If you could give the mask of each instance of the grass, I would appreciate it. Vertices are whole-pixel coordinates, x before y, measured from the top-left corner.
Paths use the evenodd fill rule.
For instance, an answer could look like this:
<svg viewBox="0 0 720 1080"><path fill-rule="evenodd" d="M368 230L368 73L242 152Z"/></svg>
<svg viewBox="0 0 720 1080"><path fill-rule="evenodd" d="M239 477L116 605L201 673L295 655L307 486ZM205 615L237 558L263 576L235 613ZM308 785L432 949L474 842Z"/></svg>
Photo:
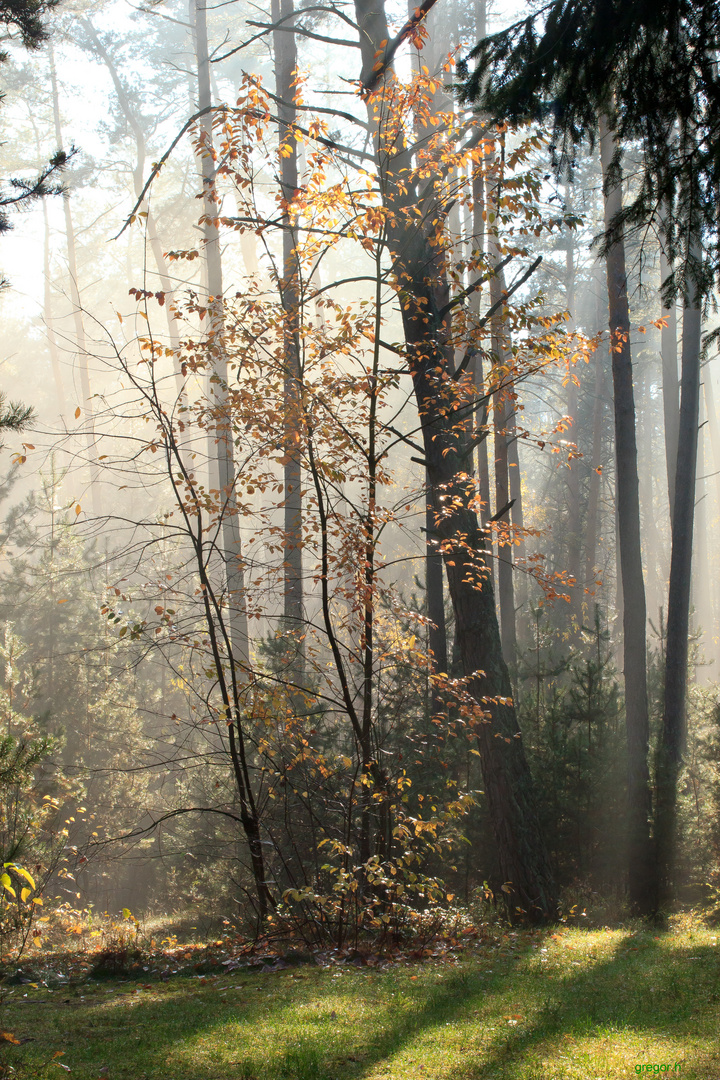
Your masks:
<svg viewBox="0 0 720 1080"><path fill-rule="evenodd" d="M639 1065L668 1065L673 1078L720 1079L720 968L716 933L686 918L665 934L642 928L495 934L454 957L376 969L346 966L296 967L264 972L243 970L229 975L194 976L178 974L165 981L83 979L68 986L14 986L3 989L1 1026L24 1043L0 1045L0 1075L26 1080L57 1080L64 1070L76 1080L388 1080L556 1080L573 1077L621 1077L637 1075Z"/></svg>

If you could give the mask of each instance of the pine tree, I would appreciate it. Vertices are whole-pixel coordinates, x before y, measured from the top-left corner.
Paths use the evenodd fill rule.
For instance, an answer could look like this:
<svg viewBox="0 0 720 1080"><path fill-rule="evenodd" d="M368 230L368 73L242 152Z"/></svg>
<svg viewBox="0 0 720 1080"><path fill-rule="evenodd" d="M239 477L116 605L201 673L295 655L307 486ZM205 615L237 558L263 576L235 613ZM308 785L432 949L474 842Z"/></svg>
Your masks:
<svg viewBox="0 0 720 1080"><path fill-rule="evenodd" d="M38 49L49 36L43 17L50 9L56 6L58 0L0 0L0 23L6 27L10 40L18 36L25 49L32 50ZM59 150L33 180L12 178L0 187L0 233L7 231L11 228L8 212L11 208L54 194L60 193L62 189L56 184L51 183L52 178L65 167L69 154ZM8 52L0 52L0 64L8 60Z"/></svg>

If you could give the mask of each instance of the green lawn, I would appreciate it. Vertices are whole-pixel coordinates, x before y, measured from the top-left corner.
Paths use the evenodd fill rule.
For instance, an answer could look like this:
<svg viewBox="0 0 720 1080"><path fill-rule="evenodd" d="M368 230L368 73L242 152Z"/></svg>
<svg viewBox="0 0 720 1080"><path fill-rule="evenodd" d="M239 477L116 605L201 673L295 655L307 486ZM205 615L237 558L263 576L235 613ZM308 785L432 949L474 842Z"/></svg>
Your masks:
<svg viewBox="0 0 720 1080"><path fill-rule="evenodd" d="M637 1066L669 1066L672 1077L720 1079L720 958L717 932L687 923L665 934L643 929L497 934L463 952L458 962L436 960L377 968L295 966L278 972L253 971L201 978L178 974L167 981L85 981L58 988L15 986L4 989L1 1026L19 1039L33 1040L17 1045L2 1043L4 1076L38 1080L68 1075L79 1080L252 1080L415 1080L419 1078L537 1080L571 1077L623 1077L637 1074Z"/></svg>

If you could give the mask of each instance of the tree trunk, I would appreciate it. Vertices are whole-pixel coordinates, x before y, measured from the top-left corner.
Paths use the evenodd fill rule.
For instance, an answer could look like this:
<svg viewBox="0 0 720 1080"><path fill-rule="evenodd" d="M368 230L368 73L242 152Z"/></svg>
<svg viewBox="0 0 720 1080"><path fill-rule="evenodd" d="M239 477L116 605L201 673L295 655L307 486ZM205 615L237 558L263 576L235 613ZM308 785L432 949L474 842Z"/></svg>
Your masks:
<svg viewBox="0 0 720 1080"><path fill-rule="evenodd" d="M582 624L582 600L583 594L580 569L582 545L580 491L580 458L572 458L568 462L567 479L568 516L567 520L568 572L575 582L570 591L569 618L577 630ZM569 315L568 329L575 331L576 274L574 254L574 232L568 228L566 235L566 298ZM568 373L566 406L567 414L572 422L570 437L576 443L579 437L578 424L578 387L576 381L577 376L574 371ZM572 193L569 185L565 185L565 199L568 209L572 210Z"/></svg>
<svg viewBox="0 0 720 1080"><path fill-rule="evenodd" d="M426 508L426 545L425 568L427 615L430 621L428 632L428 645L433 658L433 671L448 674L448 659L444 604L443 562L442 556L437 549L437 529L432 504L428 502ZM442 710L444 697L432 691L430 701L433 715Z"/></svg>
<svg viewBox="0 0 720 1080"><path fill-rule="evenodd" d="M287 210L298 187L297 143L292 130L296 120L293 81L297 65L296 35L289 31L293 24L294 0L271 0L271 18L274 25L282 19L285 29L273 30L275 77L280 141L290 147L291 153L281 158L283 266L280 281L281 301L285 316L284 333L285 374L284 379L284 435L285 439L284 488L284 624L288 636L288 671L292 682L301 687L304 679L304 650L302 528L303 521L301 456L299 431L301 407L300 397L302 379L299 330L300 293L298 260L295 253L298 237Z"/></svg>
<svg viewBox="0 0 720 1080"><path fill-rule="evenodd" d="M55 332L54 319L52 303L52 291L50 267L50 233L47 200L42 199L44 231L44 256L43 260L44 282L44 298L43 313L47 334L48 344L59 413L64 418L67 408L61 372L60 360Z"/></svg>
<svg viewBox="0 0 720 1080"><path fill-rule="evenodd" d="M716 407L712 371L712 366L708 363L704 369L704 376L703 381L707 420L711 451L709 467L709 471L714 479L715 501L714 514L720 513L720 429ZM715 662L719 659L717 642L718 586L717 575L711 572L712 621L709 630L709 639L712 643L712 655Z"/></svg>
<svg viewBox="0 0 720 1080"><path fill-rule="evenodd" d="M693 558L695 568L692 575L691 594L691 606L694 614L693 623L698 639L698 647L700 652L699 663L695 668L695 680L698 686L705 686L711 677L707 665L712 651L713 601L711 584L712 579L709 562L708 535L708 464L705 449L704 431L706 427L706 420L702 394L699 403L695 525L694 529L695 539ZM706 378L710 375L706 368Z"/></svg>
<svg viewBox="0 0 720 1080"><path fill-rule="evenodd" d="M501 306L491 320L494 385L498 388L494 394L495 514L500 514L511 502L508 453L510 433L510 413L514 410L512 372L512 354L505 338ZM517 662L517 644L515 610L512 532L510 528L510 510L496 524L497 534L498 593L502 649L506 664L514 668ZM499 268L500 258L496 231L488 230L489 267L492 272L489 284L491 306L499 304L506 289L504 270ZM497 207L501 193L501 174L487 192L488 220L497 215Z"/></svg>
<svg viewBox="0 0 720 1080"><path fill-rule="evenodd" d="M648 760L649 723L646 672L646 607L641 551L635 412L629 312L624 244L621 236L609 251L606 262L608 294L610 341L614 395L618 526L623 604L623 654L628 766L629 894L632 907L641 914L650 913L655 905L650 887L651 847L649 824L651 808ZM605 117L600 117L602 167L605 192L604 207L606 229L622 208L621 185L608 186L608 176L615 149L615 140Z"/></svg>
<svg viewBox="0 0 720 1080"><path fill-rule="evenodd" d="M676 839L677 787L686 741L686 699L688 664L688 643L692 556L697 466L702 316L700 295L696 288L692 301L685 306L683 316L681 392L674 511L672 521L672 543L666 640L664 713L658 757L656 829L658 892L660 903L666 904L673 894ZM691 263L701 265L702 253L699 237L695 235L691 240L688 258Z"/></svg>
<svg viewBox="0 0 720 1080"><path fill-rule="evenodd" d="M225 343L222 266L219 231L215 223L218 216L211 113L207 111L200 119L201 145L198 153L203 184L203 233L208 297L208 352L211 368L209 383L214 419L214 447L218 480L218 511L222 557L229 613L228 625L224 636L233 688L233 723L228 726L231 756L257 897L259 918L264 918L273 899L266 881L259 820L246 754L238 687L246 678L250 662L249 637L245 607L244 569L235 485L236 477L231 407L228 391L228 362ZM190 16L193 23L198 77L198 109L209 109L211 100L206 19L206 8L202 0L190 0Z"/></svg>
<svg viewBox="0 0 720 1080"><path fill-rule="evenodd" d="M479 441L477 459L477 475L478 493L481 501L480 522L485 529L492 515L491 507L490 480L488 453L488 429L489 401L486 392L482 353L478 347L474 353L470 370L481 404L475 412L475 425L479 435L485 435ZM485 253L485 224L484 220L485 206L484 176L481 168L476 167L472 180L473 187L472 240L476 246L477 257L480 261ZM474 316L479 318L482 298L482 289L478 288L470 297L470 309ZM486 561L487 571L492 584L494 572L494 563L488 551ZM480 7L484 19L485 6L483 1Z"/></svg>
<svg viewBox="0 0 720 1080"><path fill-rule="evenodd" d="M677 463L679 411L679 394L676 303L673 301L669 309L662 304L661 315L667 322L661 332L662 384L667 482L670 516L672 522L675 494L675 475ZM667 259L662 242L660 248L660 267L661 287L670 275L672 268Z"/></svg>
<svg viewBox="0 0 720 1080"><path fill-rule="evenodd" d="M80 383L83 399L82 410L85 416L85 428L90 476L90 490L93 513L97 516L103 511L99 483L99 460L95 428L94 407L89 374L89 361L79 287L75 235L69 193L63 197L70 291L79 364ZM63 146L58 85L52 43L48 43L54 122L56 142L59 149Z"/></svg>
<svg viewBox="0 0 720 1080"><path fill-rule="evenodd" d="M599 513L602 459L602 441L604 422L604 405L605 385L604 362L604 346L599 345L595 352L595 380L593 404L593 424L591 468L589 485L586 528L585 569L585 587L594 592L597 578L596 566L599 530Z"/></svg>
<svg viewBox="0 0 720 1080"><path fill-rule="evenodd" d="M508 422L508 465L512 522L515 530L515 541L514 548L516 555L514 562L515 584L514 595L517 600L517 609L522 613L528 606L528 579L524 568L526 557L526 543L524 533L524 518L521 463L519 451L520 441L517 434L516 411L515 403ZM523 616L520 621L516 620L517 647L522 651L529 643L529 625ZM524 569L518 571L518 565Z"/></svg>
<svg viewBox="0 0 720 1080"><path fill-rule="evenodd" d="M535 920L556 916L556 890L539 824L532 780L512 703L508 669L503 658L492 586L484 570L484 539L473 508L474 483L468 483L464 430L453 422L452 412L446 408L447 390L452 384L454 361L449 341L448 285L441 252L434 243L436 222L444 211L403 178L403 170L410 168L412 151L392 136L392 146L385 146L385 107L367 91L366 97L384 206L388 209L388 241L396 279L403 283L402 317L409 365L422 429L426 461L455 618L456 633L467 688L477 703L477 735L485 788L510 912ZM383 4L377 0L355 0L361 50L363 86L377 77L373 70L390 36ZM425 197L420 218L409 212Z"/></svg>

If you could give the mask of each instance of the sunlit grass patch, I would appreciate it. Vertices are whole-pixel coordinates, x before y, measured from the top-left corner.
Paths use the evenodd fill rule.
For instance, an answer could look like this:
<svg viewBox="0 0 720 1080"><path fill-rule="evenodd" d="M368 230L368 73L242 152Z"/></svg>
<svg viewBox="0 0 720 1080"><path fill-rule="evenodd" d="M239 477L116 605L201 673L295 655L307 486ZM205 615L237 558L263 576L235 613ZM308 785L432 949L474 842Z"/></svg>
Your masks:
<svg viewBox="0 0 720 1080"><path fill-rule="evenodd" d="M19 986L6 989L2 1025L20 1040L29 1037L33 1042L5 1045L5 1061L20 1080L56 1080L64 1063L79 1080L95 1080L106 1065L109 1080L413 1080L426 1077L436 1080L562 1080L573 1077L628 1077L638 1075L637 1066L679 1064L679 1069L658 1074L710 1080L720 1074L720 1041L717 1022L720 981L716 934L696 924L680 924L664 935L644 928L589 931L562 928L548 933L497 933L464 954L460 963L389 964L382 970L347 965L322 969L310 965L277 971L238 970L232 974L129 981L80 982L56 990Z"/></svg>

